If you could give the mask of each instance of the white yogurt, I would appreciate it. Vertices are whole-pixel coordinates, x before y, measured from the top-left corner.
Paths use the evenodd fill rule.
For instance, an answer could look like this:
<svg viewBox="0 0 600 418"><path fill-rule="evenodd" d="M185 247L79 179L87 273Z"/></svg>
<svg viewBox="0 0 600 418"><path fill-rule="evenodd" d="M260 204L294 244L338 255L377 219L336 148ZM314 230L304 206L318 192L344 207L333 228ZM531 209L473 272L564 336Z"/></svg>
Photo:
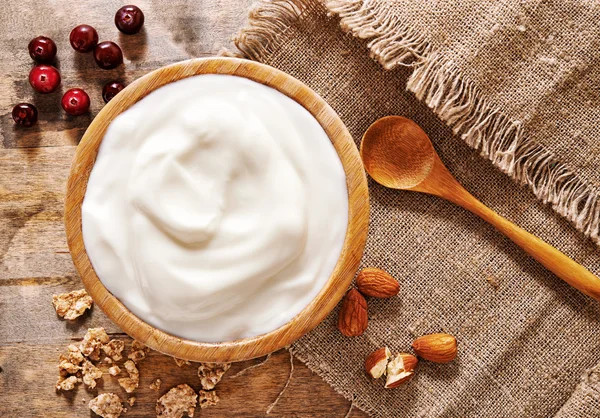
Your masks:
<svg viewBox="0 0 600 418"><path fill-rule="evenodd" d="M85 246L96 273L108 290L139 318L171 334L196 341L217 342L255 336L274 330L290 320L309 304L326 283L341 253L348 220L348 203L345 173L336 151L318 121L299 104L276 90L244 78L224 75L201 75L174 82L156 90L114 120L105 135L89 180L82 208L82 227Z"/></svg>

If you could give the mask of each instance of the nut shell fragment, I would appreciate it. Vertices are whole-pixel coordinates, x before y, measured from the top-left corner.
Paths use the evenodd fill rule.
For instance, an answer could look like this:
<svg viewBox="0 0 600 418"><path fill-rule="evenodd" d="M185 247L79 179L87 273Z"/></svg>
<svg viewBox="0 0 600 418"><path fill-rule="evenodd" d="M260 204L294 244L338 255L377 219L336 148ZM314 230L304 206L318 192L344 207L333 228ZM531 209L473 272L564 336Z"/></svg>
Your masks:
<svg viewBox="0 0 600 418"><path fill-rule="evenodd" d="M400 353L390 360L387 366L387 376L385 388L395 388L409 381L413 377L418 361L416 357L407 353Z"/></svg>
<svg viewBox="0 0 600 418"><path fill-rule="evenodd" d="M375 379L379 378L385 374L386 372L389 357L392 355L390 351L387 347L383 347L371 353L366 359L365 362L365 370L369 376Z"/></svg>

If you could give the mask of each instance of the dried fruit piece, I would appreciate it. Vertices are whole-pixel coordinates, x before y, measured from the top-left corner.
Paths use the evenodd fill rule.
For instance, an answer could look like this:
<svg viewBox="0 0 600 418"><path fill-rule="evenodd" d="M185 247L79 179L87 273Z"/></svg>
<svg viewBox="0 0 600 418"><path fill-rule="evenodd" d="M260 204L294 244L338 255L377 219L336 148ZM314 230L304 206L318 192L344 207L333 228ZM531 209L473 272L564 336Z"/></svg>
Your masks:
<svg viewBox="0 0 600 418"><path fill-rule="evenodd" d="M160 390L161 382L162 384L161 379L157 379L153 381L149 386L150 389L157 392Z"/></svg>
<svg viewBox="0 0 600 418"><path fill-rule="evenodd" d="M102 378L102 371L91 363L91 362L86 360L83 365L82 371L83 377L83 383L92 389L96 387L96 380Z"/></svg>
<svg viewBox="0 0 600 418"><path fill-rule="evenodd" d="M414 374L414 371L418 363L418 359L413 355L406 353L401 353L388 362L387 368L387 378L385 388L395 388L411 379Z"/></svg>
<svg viewBox="0 0 600 418"><path fill-rule="evenodd" d="M386 369L391 352L387 347L383 347L371 353L366 359L365 362L365 370L369 376L376 379L381 377L382 375L386 373Z"/></svg>
<svg viewBox="0 0 600 418"><path fill-rule="evenodd" d="M208 407L216 405L219 401L219 397L217 395L216 391L210 391L200 390L199 393L199 397L198 399L199 405L201 409L208 408Z"/></svg>
<svg viewBox="0 0 600 418"><path fill-rule="evenodd" d="M57 295L53 295L53 299L52 303L58 315L68 320L73 320L80 316L88 309L92 306L93 302L91 297L87 293L85 289Z"/></svg>
<svg viewBox="0 0 600 418"><path fill-rule="evenodd" d="M204 390L212 390L221 379L224 374L230 367L230 363L201 363L198 369L198 375L201 381L201 385Z"/></svg>
<svg viewBox="0 0 600 418"><path fill-rule="evenodd" d="M61 376L57 382L56 386L56 390L68 391L74 389L76 385L76 384L81 383L81 379L75 376L70 376L65 378Z"/></svg>
<svg viewBox="0 0 600 418"><path fill-rule="evenodd" d="M103 393L98 396L90 401L88 405L91 410L96 414L104 418L118 418L124 410L119 396L113 393Z"/></svg>
<svg viewBox="0 0 600 418"><path fill-rule="evenodd" d="M90 328L84 337L84 338L79 347L82 354L86 356L95 361L99 360L101 346L109 342L109 337L105 332L104 328L101 327L97 328Z"/></svg>
<svg viewBox="0 0 600 418"><path fill-rule="evenodd" d="M122 352L125 345L124 341L118 340L112 340L108 343L102 346L102 349L106 355L110 357L114 361L118 361L122 359Z"/></svg>
<svg viewBox="0 0 600 418"><path fill-rule="evenodd" d="M119 366L118 365L114 365L108 369L108 373L112 376L116 376L120 374L121 370Z"/></svg>
<svg viewBox="0 0 600 418"><path fill-rule="evenodd" d="M193 417L197 401L198 396L190 386L186 384L182 384L172 388L164 395L156 401L156 409L157 417L172 418L182 418L186 413L188 417Z"/></svg>
<svg viewBox="0 0 600 418"><path fill-rule="evenodd" d="M361 270L356 278L356 283L359 291L365 295L378 298L388 298L396 295L399 293L400 287L398 281L385 271L377 268L366 268Z"/></svg>
<svg viewBox="0 0 600 418"><path fill-rule="evenodd" d="M455 359L457 355L457 345L456 338L451 335L443 333L424 335L418 338L413 342L412 346L416 354L423 359L438 363L447 363Z"/></svg>
<svg viewBox="0 0 600 418"><path fill-rule="evenodd" d="M174 360L178 367L181 367L185 365L190 365L191 363L187 360L180 359L175 357L173 357Z"/></svg>
<svg viewBox="0 0 600 418"><path fill-rule="evenodd" d="M368 326L367 307L367 303L364 297L355 289L351 289L346 295L342 303L342 306L340 310L338 322L338 327L344 336L357 336L362 335Z"/></svg>
<svg viewBox="0 0 600 418"><path fill-rule="evenodd" d="M129 378L121 378L117 380L119 384L127 393L131 393L138 387L139 383L139 372L134 362L130 360L127 360L124 365L125 368L129 375Z"/></svg>

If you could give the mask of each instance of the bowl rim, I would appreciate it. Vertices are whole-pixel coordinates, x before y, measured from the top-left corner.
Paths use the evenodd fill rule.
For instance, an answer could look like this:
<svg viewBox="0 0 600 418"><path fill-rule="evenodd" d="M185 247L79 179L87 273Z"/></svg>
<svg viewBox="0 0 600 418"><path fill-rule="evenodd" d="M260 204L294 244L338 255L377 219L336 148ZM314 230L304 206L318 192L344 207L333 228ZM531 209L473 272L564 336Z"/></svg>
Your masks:
<svg viewBox="0 0 600 418"><path fill-rule="evenodd" d="M73 261L87 291L104 313L126 333L153 349L171 356L196 362L226 362L239 361L260 357L289 345L314 328L331 312L345 293L352 280L361 260L367 236L369 217L369 200L366 176L357 148L349 132L335 111L316 93L294 77L267 65L243 59L226 57L195 58L166 66L151 72L133 82L111 100L96 116L85 132L77 148L68 178L66 195L64 220L68 244ZM106 130L114 118L154 90L166 84L200 74L223 74L243 77L273 88L296 101L311 113L323 128L334 146L345 170L348 195L348 224L341 254L331 275L316 297L298 314L288 322L275 330L254 337L219 343L208 343L189 340L167 333L145 322L130 311L104 286L94 271L83 242L81 205L84 198L89 177Z"/></svg>

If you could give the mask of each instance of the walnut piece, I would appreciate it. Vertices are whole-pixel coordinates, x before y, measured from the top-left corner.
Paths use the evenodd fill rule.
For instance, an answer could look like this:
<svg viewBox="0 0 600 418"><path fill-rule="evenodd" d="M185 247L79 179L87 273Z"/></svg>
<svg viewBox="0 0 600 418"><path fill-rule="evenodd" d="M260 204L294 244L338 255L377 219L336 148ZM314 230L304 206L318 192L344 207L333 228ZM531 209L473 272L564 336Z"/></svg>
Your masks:
<svg viewBox="0 0 600 418"><path fill-rule="evenodd" d="M91 410L98 415L104 418L118 418L124 410L119 396L113 393L103 393L98 396L90 401L88 405Z"/></svg>
<svg viewBox="0 0 600 418"><path fill-rule="evenodd" d="M172 388L164 395L157 400L156 409L157 417L172 418L182 418L186 413L188 417L193 417L197 401L198 396L190 386L186 384L182 384Z"/></svg>
<svg viewBox="0 0 600 418"><path fill-rule="evenodd" d="M119 366L117 365L113 365L115 366L111 366L108 370L108 373L112 376L116 376L120 374L121 370Z"/></svg>
<svg viewBox="0 0 600 418"><path fill-rule="evenodd" d="M181 359L174 357L173 358L178 367L181 367L185 365L190 365L191 363L189 361Z"/></svg>
<svg viewBox="0 0 600 418"><path fill-rule="evenodd" d="M86 360L83 365L82 371L83 377L83 383L92 389L96 387L96 380L102 378L102 371L91 363L91 362Z"/></svg>
<svg viewBox="0 0 600 418"><path fill-rule="evenodd" d="M200 408L204 409L217 404L219 400L219 398L217 395L216 391L210 391L200 390L199 393L199 400L198 398Z"/></svg>
<svg viewBox="0 0 600 418"><path fill-rule="evenodd" d="M81 379L75 376L70 376L66 378L65 378L61 376L57 382L56 386L56 390L69 391L75 388L76 384L80 383Z"/></svg>
<svg viewBox="0 0 600 418"><path fill-rule="evenodd" d="M150 389L157 392L160 390L161 382L162 384L161 379L157 379L153 381L149 386Z"/></svg>
<svg viewBox="0 0 600 418"><path fill-rule="evenodd" d="M134 406L135 403L137 399L136 397L130 397L128 400L128 402L130 406L130 407Z"/></svg>
<svg viewBox="0 0 600 418"><path fill-rule="evenodd" d="M122 378L118 379L118 382L123 389L128 393L132 393L139 385L139 372L134 362L130 360L127 360L124 365L125 368L129 375L129 378Z"/></svg>
<svg viewBox="0 0 600 418"><path fill-rule="evenodd" d="M230 367L230 363L201 363L198 369L198 375L201 381L201 385L204 390L212 390L221 379L224 374Z"/></svg>
<svg viewBox="0 0 600 418"><path fill-rule="evenodd" d="M53 295L53 299L52 303L58 315L68 320L73 320L82 315L85 311L91 307L93 302L91 297L87 293L85 289L57 295Z"/></svg>
<svg viewBox="0 0 600 418"><path fill-rule="evenodd" d="M124 341L118 340L112 340L102 346L102 349L106 355L114 361L118 361L122 359L122 352L125 345Z"/></svg>
<svg viewBox="0 0 600 418"><path fill-rule="evenodd" d="M79 347L82 354L87 357L95 361L99 360L101 345L109 343L109 337L105 332L104 328L100 327L101 328L90 328L84 337L84 338Z"/></svg>

